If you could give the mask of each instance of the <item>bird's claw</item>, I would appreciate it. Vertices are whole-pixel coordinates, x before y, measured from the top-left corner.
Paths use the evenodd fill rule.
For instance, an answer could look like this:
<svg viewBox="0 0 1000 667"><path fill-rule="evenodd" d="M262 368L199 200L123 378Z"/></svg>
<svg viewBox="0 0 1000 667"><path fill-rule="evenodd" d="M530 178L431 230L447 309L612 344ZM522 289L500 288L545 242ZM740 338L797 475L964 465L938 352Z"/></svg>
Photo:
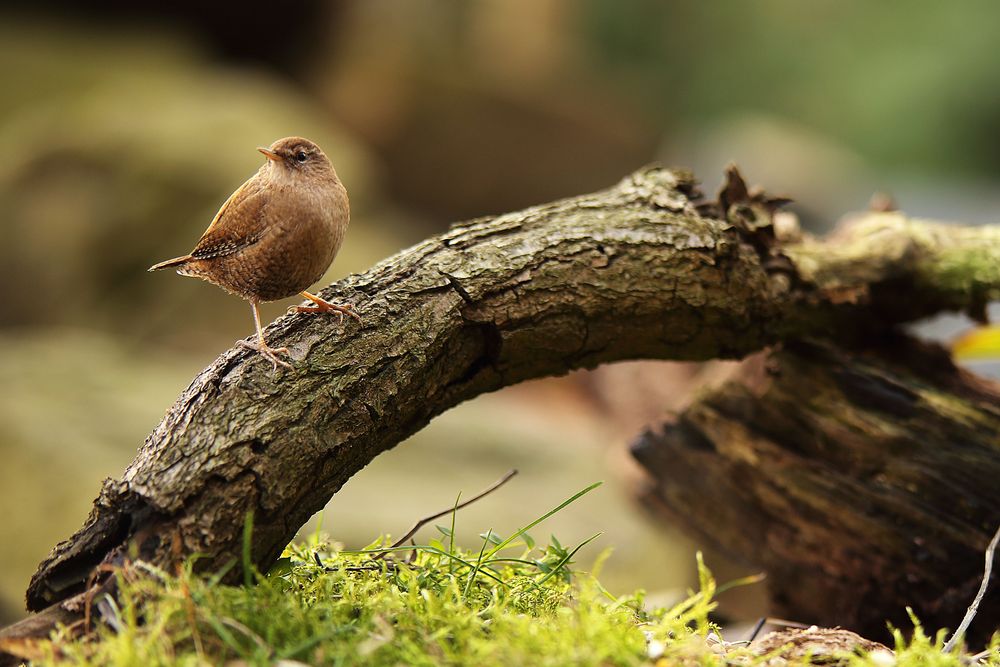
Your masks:
<svg viewBox="0 0 1000 667"><path fill-rule="evenodd" d="M276 372L279 366L291 369L292 365L278 357L278 355L289 355L288 347L272 348L263 343L254 343L244 340L240 340L236 342L238 346L246 349L256 351L272 363L272 372Z"/></svg>

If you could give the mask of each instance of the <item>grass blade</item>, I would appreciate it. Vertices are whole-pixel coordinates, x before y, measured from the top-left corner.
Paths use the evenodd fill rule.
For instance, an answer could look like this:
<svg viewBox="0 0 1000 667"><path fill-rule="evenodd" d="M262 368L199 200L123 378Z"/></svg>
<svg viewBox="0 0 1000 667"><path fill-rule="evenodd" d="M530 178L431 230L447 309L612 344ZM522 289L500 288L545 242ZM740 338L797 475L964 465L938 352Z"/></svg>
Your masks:
<svg viewBox="0 0 1000 667"><path fill-rule="evenodd" d="M560 570L566 563L570 562L573 556L584 546L603 534L602 532L599 532L579 544L565 556L546 574L542 578L536 582L536 586L540 586L546 582L550 578L560 571Z"/></svg>
<svg viewBox="0 0 1000 667"><path fill-rule="evenodd" d="M517 531L492 549L485 557L487 560L514 541L526 532L552 516L591 491L604 483L599 481L594 483L580 491L561 503L556 507Z"/></svg>

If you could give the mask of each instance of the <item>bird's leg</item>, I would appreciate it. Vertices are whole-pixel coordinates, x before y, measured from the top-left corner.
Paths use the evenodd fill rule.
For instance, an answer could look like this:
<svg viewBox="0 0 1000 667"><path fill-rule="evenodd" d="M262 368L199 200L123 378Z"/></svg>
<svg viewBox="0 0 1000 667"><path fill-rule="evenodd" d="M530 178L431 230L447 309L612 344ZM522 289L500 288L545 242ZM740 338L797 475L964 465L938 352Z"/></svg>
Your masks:
<svg viewBox="0 0 1000 667"><path fill-rule="evenodd" d="M276 371L279 365L288 368L293 368L290 364L278 358L278 354L289 355L288 349L284 347L280 348L271 348L266 343L260 321L258 306L258 302L250 301L254 317L258 341L257 345L243 340L236 341L238 346L258 352L273 364L273 371Z"/></svg>
<svg viewBox="0 0 1000 667"><path fill-rule="evenodd" d="M354 310L352 305L348 304L342 305L333 304L321 298L306 291L303 291L299 294L316 305L312 306L295 306L289 309L299 313L317 313L332 312L337 313L341 320L345 314L360 322L361 318Z"/></svg>

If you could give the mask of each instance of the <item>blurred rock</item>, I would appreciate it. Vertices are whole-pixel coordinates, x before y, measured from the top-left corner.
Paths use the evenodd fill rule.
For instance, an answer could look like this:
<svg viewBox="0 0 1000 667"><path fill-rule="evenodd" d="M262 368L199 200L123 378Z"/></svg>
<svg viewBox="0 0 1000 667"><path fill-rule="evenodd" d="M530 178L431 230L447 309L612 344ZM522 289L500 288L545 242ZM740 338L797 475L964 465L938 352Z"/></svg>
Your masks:
<svg viewBox="0 0 1000 667"><path fill-rule="evenodd" d="M68 25L56 26L0 20L0 74L7 83L0 93L0 144L5 152L0 168L0 208L3 212L6 241L0 248L0 325L83 323L143 339L197 330L200 324L230 312L247 325L224 335L230 340L251 332L249 310L239 300L222 294L190 280L144 273L153 262L189 251L228 195L259 167L262 158L253 148L285 135L300 134L316 140L331 156L351 193L356 223L335 271L360 270L400 243L381 239L370 219L377 195L372 163L363 148L293 86L257 71L227 69L208 63L186 43L169 35Z"/></svg>

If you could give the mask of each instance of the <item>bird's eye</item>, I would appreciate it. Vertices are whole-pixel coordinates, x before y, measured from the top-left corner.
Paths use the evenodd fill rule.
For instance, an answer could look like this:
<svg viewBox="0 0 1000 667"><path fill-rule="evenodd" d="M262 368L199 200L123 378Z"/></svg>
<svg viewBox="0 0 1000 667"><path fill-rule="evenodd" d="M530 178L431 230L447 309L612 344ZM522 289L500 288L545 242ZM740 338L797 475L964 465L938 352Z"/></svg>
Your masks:
<svg viewBox="0 0 1000 667"><path fill-rule="evenodd" d="M307 160L308 156L307 155L304 151L300 151L296 153L295 158L298 162L303 163Z"/></svg>

